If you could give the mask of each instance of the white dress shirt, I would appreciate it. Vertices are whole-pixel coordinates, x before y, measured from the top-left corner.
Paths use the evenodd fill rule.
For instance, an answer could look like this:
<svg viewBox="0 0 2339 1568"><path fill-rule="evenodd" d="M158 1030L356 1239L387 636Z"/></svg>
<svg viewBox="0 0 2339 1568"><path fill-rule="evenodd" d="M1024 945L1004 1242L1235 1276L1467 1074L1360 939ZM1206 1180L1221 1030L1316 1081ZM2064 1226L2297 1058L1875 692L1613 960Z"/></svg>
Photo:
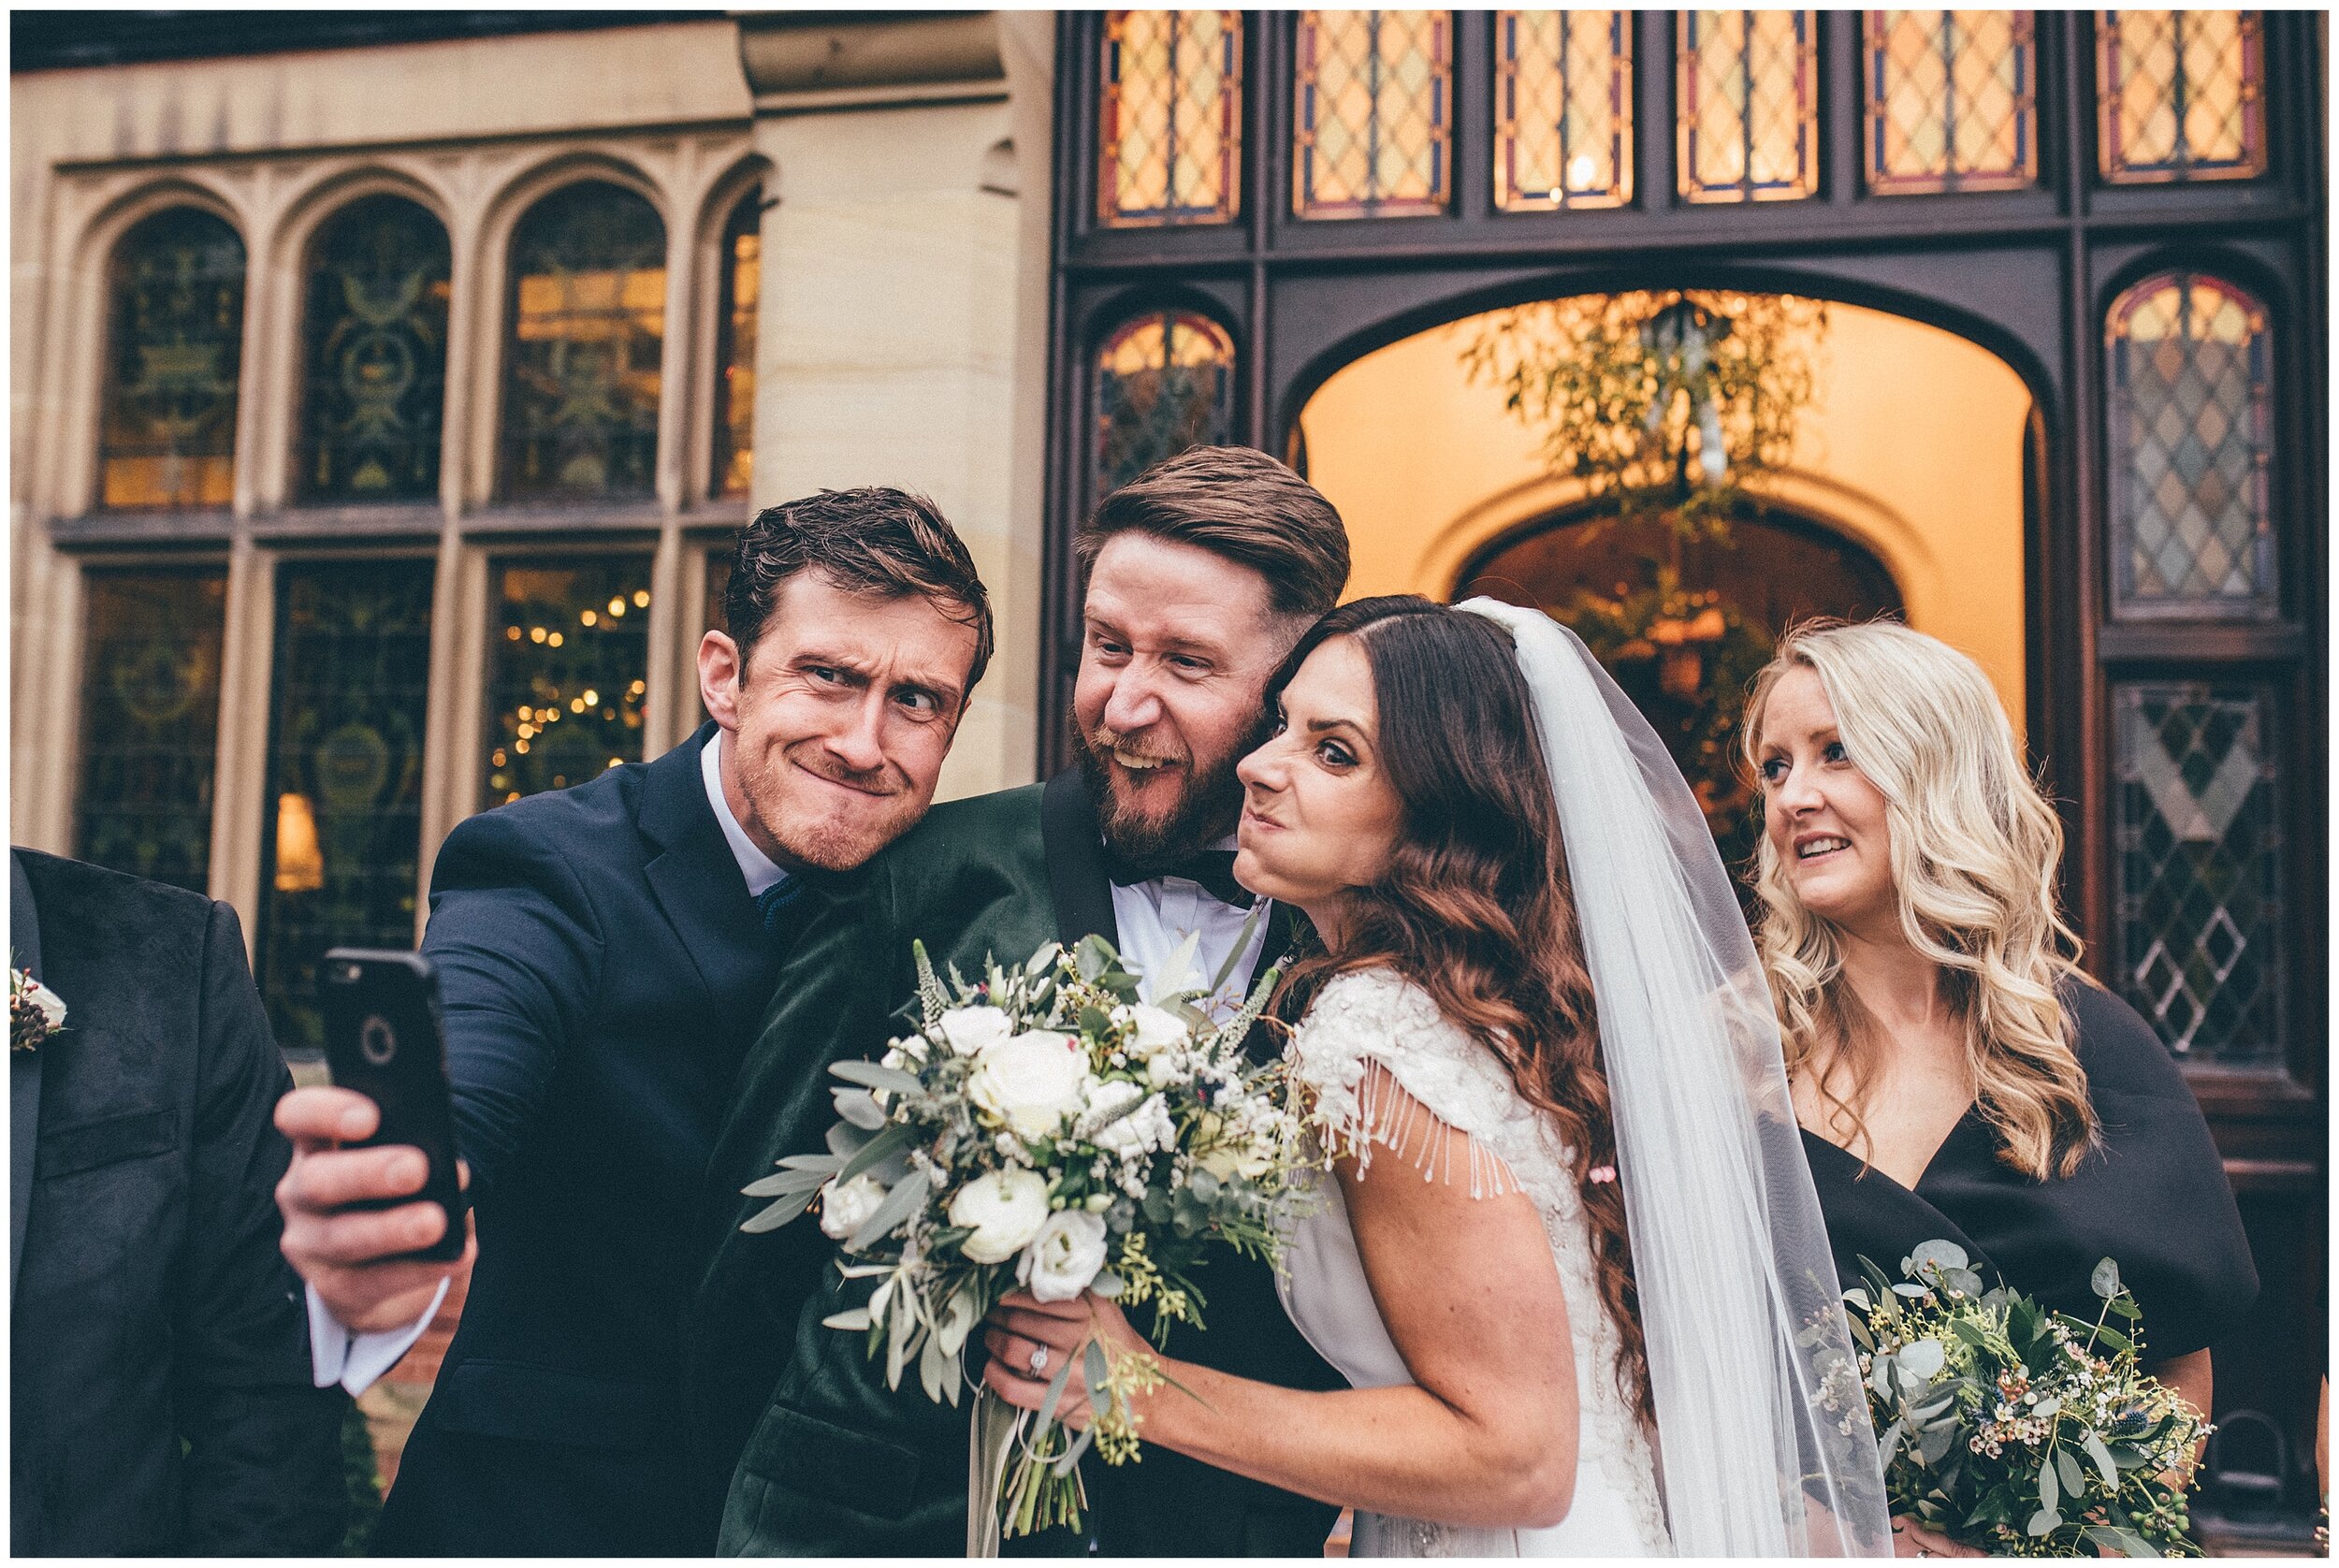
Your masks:
<svg viewBox="0 0 2339 1568"><path fill-rule="evenodd" d="M399 1328L355 1334L334 1318L312 1285L306 1291L314 1384L321 1388L339 1383L354 1397L396 1364L405 1355L440 1310L452 1280L443 1281L429 1306L413 1324ZM744 878L749 897L756 897L787 875L748 837L729 806L722 787L720 751L730 744L728 733L719 731L702 750L702 777L708 802Z"/></svg>
<svg viewBox="0 0 2339 1568"><path fill-rule="evenodd" d="M1184 878L1165 877L1111 889L1122 958L1140 981L1144 996L1206 988L1242 937L1255 911L1222 903L1195 882ZM1202 1004L1205 1011L1220 1023L1242 1008L1266 944L1270 907L1263 899L1256 907L1259 919L1226 984ZM1184 976L1167 972L1179 949L1191 936L1198 936L1196 951ZM1237 848L1234 835L1210 848L1229 850Z"/></svg>

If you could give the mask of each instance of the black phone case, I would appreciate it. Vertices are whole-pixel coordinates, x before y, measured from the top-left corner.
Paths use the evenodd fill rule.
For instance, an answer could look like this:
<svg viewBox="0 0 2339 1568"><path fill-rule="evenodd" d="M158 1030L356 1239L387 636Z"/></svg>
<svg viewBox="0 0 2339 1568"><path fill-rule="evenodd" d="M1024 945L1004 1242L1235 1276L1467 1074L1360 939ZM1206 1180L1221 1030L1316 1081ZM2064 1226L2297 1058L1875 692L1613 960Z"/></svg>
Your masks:
<svg viewBox="0 0 2339 1568"><path fill-rule="evenodd" d="M437 976L429 962L417 952L345 948L327 951L319 965L319 991L325 1024L327 1060L334 1084L367 1095L380 1107L380 1126L361 1146L405 1144L420 1148L429 1163L426 1185L414 1198L365 1201L353 1207L384 1208L419 1200L437 1201L449 1220L441 1241L409 1256L434 1260L455 1260L465 1248L465 1202L457 1165Z"/></svg>

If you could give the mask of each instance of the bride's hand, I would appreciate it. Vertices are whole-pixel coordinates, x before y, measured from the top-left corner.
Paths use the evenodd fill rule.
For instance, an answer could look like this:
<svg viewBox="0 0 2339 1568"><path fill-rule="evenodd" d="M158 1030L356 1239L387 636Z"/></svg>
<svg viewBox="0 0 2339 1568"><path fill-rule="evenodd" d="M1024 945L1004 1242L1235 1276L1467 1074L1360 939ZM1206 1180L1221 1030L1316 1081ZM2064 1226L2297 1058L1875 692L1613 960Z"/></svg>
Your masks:
<svg viewBox="0 0 2339 1568"><path fill-rule="evenodd" d="M1911 1517L1900 1516L1894 1519L1895 1555L1898 1557L1982 1557L1989 1554L1979 1549L1959 1544L1923 1527Z"/></svg>
<svg viewBox="0 0 2339 1568"><path fill-rule="evenodd" d="M1091 1415L1082 1351L1091 1339L1100 1340L1110 1353L1146 1352L1147 1346L1113 1302L1087 1292L1071 1301L1044 1303L1022 1290L1004 1298L988 1318L983 1341L991 1356L982 1374L985 1385L1011 1406L1037 1412L1044 1402L1048 1387L1068 1362L1070 1370L1057 1407L1057 1418L1075 1430L1085 1427Z"/></svg>

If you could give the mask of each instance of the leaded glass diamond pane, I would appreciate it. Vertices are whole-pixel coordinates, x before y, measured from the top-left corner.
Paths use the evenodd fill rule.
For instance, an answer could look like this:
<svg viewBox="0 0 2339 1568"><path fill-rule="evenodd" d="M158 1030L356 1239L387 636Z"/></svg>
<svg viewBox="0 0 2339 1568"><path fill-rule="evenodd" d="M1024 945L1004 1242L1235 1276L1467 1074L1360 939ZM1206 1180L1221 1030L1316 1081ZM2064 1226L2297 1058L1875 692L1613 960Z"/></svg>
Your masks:
<svg viewBox="0 0 2339 1568"><path fill-rule="evenodd" d="M2107 325L2111 499L2114 543L2114 609L2121 617L2262 617L2278 613L2268 484L2271 435L2270 349L2262 307L2233 285L2203 275L2163 274L2142 282L2116 300Z"/></svg>
<svg viewBox="0 0 2339 1568"><path fill-rule="evenodd" d="M223 568L90 571L84 578L85 624L75 854L80 860L199 893L206 892L212 821L226 579Z"/></svg>
<svg viewBox="0 0 2339 1568"><path fill-rule="evenodd" d="M1231 340L1217 324L1193 312L1148 312L1113 332L1096 361L1091 501L1128 482L1152 464L1199 444L1226 444L1233 436L1235 356Z"/></svg>
<svg viewBox="0 0 2339 1568"><path fill-rule="evenodd" d="M1451 13L1443 11L1303 11L1299 22L1295 101L1294 210L1302 219L1434 214L1443 211L1448 198L1451 91Z"/></svg>
<svg viewBox="0 0 2339 1568"><path fill-rule="evenodd" d="M2261 18L2257 11L2102 11L2097 22L2099 167L2104 178L2115 183L2253 178L2265 172Z"/></svg>
<svg viewBox="0 0 2339 1568"><path fill-rule="evenodd" d="M642 754L648 645L650 557L628 555L563 559L548 558L498 561L492 577L485 806L501 805L536 792L579 784Z"/></svg>
<svg viewBox="0 0 2339 1568"><path fill-rule="evenodd" d="M1500 11L1496 17L1496 92L1495 202L1498 209L1514 211L1619 207L1632 199L1631 13L1620 11Z"/></svg>
<svg viewBox="0 0 2339 1568"><path fill-rule="evenodd" d="M356 502L434 500L439 486L452 254L444 226L418 203L398 196L381 195L356 200L323 225L311 251L307 290L306 374L298 476L302 497L308 501Z"/></svg>
<svg viewBox="0 0 2339 1568"><path fill-rule="evenodd" d="M255 974L279 1045L300 1055L320 1053L324 1042L314 971L326 950L338 944L401 949L414 945L418 893L423 757L427 721L434 561L418 559L290 562L278 568L276 635L260 914L255 928Z"/></svg>
<svg viewBox="0 0 2339 1568"><path fill-rule="evenodd" d="M115 246L109 283L110 308L99 433L99 501L106 508L225 508L233 500L235 440L246 273L244 243L225 220L207 211L179 207L153 214L134 225Z"/></svg>
<svg viewBox="0 0 2339 1568"><path fill-rule="evenodd" d="M1241 12L1212 11L1115 11L1106 13L1099 127L1100 219L1108 227L1222 223L1234 218L1238 205L1242 110Z"/></svg>
<svg viewBox="0 0 2339 1568"><path fill-rule="evenodd" d="M1816 20L1812 11L1687 11L1679 14L1678 192L1693 202L1803 199L1812 193L1816 160Z"/></svg>
<svg viewBox="0 0 2339 1568"><path fill-rule="evenodd" d="M2280 1057L2284 953L2282 845L2275 791L2271 704L2262 690L2245 687L2134 682L2114 687L2119 988L2182 1058L2232 1064L2266 1063Z"/></svg>
<svg viewBox="0 0 2339 1568"><path fill-rule="evenodd" d="M524 214L515 231L511 254L513 300L501 428L502 487L507 500L540 501L647 497L652 493L661 390L665 295L665 236L662 221L644 196L605 181L582 181L547 196Z"/></svg>
<svg viewBox="0 0 2339 1568"><path fill-rule="evenodd" d="M2022 188L2036 179L2035 75L2031 13L2025 11L1881 11L1866 16L1868 185L1881 195Z"/></svg>
<svg viewBox="0 0 2339 1568"><path fill-rule="evenodd" d="M763 196L760 187L741 198L727 224L718 264L719 284L717 365L710 493L719 497L745 497L749 491L752 471L756 356L761 266L759 232Z"/></svg>

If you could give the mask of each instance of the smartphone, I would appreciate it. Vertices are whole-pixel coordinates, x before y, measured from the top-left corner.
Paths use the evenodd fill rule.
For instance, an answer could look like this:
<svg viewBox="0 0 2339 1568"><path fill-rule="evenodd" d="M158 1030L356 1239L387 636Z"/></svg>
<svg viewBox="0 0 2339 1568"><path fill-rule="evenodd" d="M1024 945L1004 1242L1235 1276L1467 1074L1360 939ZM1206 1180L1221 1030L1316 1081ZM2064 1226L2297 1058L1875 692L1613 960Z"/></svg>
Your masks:
<svg viewBox="0 0 2339 1568"><path fill-rule="evenodd" d="M420 1148L429 1164L427 1183L414 1197L363 1201L352 1207L386 1208L419 1200L439 1203L447 1214L447 1227L439 1241L408 1256L434 1260L458 1259L465 1247L465 1201L458 1171L437 975L428 959L414 951L337 948L324 954L319 972L327 1063L333 1083L367 1095L380 1109L378 1132L359 1146L409 1145Z"/></svg>

